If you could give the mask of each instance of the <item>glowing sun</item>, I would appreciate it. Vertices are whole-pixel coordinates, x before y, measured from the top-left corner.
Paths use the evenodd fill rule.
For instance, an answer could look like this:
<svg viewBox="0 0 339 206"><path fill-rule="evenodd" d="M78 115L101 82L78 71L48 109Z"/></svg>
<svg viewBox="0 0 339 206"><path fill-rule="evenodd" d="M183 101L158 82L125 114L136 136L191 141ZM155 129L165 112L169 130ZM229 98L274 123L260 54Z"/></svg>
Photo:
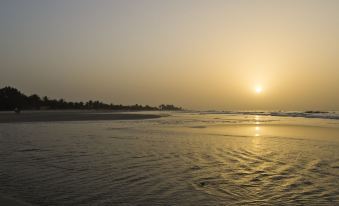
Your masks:
<svg viewBox="0 0 339 206"><path fill-rule="evenodd" d="M262 87L258 85L258 86L255 87L255 93L259 94L262 93L263 89Z"/></svg>

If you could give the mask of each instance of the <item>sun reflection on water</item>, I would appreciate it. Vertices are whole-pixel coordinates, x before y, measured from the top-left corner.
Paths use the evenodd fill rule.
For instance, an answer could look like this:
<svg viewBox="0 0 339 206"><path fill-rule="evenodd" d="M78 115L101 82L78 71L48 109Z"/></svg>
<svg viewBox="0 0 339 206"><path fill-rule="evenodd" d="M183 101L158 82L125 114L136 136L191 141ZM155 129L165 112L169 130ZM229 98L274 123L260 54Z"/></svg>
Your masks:
<svg viewBox="0 0 339 206"><path fill-rule="evenodd" d="M254 121L255 119L255 124L260 124L260 116L259 115L255 115Z"/></svg>
<svg viewBox="0 0 339 206"><path fill-rule="evenodd" d="M253 130L254 130L252 141L253 146L256 152L260 152L260 144L262 139L261 137L262 131L262 127L258 126L260 125L255 125L257 126L254 126Z"/></svg>
<svg viewBox="0 0 339 206"><path fill-rule="evenodd" d="M254 128L255 132L254 136L257 137L261 136L260 135L261 128L258 126L257 126Z"/></svg>

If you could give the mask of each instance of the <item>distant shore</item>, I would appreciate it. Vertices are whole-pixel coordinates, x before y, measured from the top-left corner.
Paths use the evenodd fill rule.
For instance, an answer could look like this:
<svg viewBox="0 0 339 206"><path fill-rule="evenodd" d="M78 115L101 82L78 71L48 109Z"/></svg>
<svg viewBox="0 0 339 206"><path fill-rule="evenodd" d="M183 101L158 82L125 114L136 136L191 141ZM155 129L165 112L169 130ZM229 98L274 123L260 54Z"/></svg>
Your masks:
<svg viewBox="0 0 339 206"><path fill-rule="evenodd" d="M19 114L15 114L14 112L0 112L0 123L9 123L32 122L44 122L65 121L89 121L112 120L137 120L158 118L162 117L161 115L151 114L139 114L135 113L100 111L78 111L75 110L71 111L25 111Z"/></svg>

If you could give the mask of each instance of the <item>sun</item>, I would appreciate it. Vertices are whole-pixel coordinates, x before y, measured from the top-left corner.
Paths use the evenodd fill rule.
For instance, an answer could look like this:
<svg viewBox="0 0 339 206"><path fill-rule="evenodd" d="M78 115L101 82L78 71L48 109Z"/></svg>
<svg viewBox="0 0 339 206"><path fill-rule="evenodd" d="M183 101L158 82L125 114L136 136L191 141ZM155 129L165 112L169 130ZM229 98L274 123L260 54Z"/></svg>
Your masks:
<svg viewBox="0 0 339 206"><path fill-rule="evenodd" d="M259 94L262 93L263 89L262 86L258 85L255 87L255 93Z"/></svg>

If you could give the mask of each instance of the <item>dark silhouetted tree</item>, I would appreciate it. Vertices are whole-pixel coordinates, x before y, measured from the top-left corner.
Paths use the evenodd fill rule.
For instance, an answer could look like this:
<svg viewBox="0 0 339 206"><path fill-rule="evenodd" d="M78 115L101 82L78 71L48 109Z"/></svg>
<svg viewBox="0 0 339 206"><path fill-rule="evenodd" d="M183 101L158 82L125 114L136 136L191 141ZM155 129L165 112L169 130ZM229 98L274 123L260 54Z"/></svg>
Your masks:
<svg viewBox="0 0 339 206"><path fill-rule="evenodd" d="M55 100L57 99L49 99L46 95L41 99L38 95L34 94L29 96L24 95L18 90L12 87L5 87L0 90L0 110L13 110L16 108L20 110L25 109L36 109L34 110L43 109L86 109L90 110L93 109L100 110L98 109L113 110L130 110L134 111L143 110L181 110L182 108L171 105L167 105L163 104L158 107L152 107L148 105L145 106L137 104L127 106L119 104L120 105L108 104L102 102L90 100L85 103L81 102L68 102L63 99Z"/></svg>

